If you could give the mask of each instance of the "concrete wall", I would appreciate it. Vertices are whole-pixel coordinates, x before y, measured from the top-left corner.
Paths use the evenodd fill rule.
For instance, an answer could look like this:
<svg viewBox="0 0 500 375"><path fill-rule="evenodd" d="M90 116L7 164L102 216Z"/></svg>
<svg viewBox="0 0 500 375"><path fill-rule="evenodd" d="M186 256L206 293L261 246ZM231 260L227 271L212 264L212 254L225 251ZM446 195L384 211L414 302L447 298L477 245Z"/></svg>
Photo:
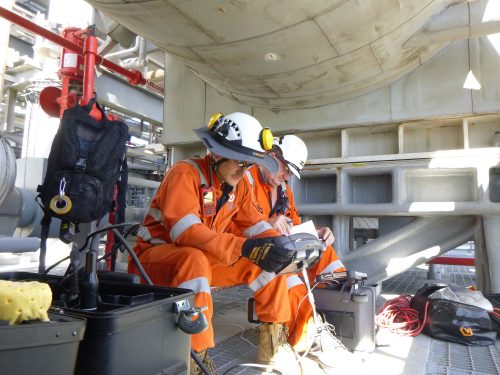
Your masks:
<svg viewBox="0 0 500 375"><path fill-rule="evenodd" d="M459 239L453 232L457 222L478 215L497 223L500 216L500 150L496 141L500 132L500 78L497 73L500 57L488 37L454 41L433 58L395 83L350 100L312 109L296 110L273 110L245 105L221 95L177 61L167 57L164 143L174 146L174 161L202 153L203 149L192 131L196 127L205 125L212 114L219 111L226 113L241 111L252 114L276 134L299 133L309 147L309 163L299 184L291 183L298 207L305 219L313 219L317 225L332 226L336 237L335 246L340 256L348 256L350 261L366 256L365 252L352 251L354 244L353 220L365 218L378 219L382 226L386 220L405 223L413 217L425 218L431 216L442 217L435 225L446 235L442 238L428 234L427 229L418 234L431 240L433 247L441 252L451 249L466 241L474 231L484 232L484 246L477 246L478 258L488 255L489 262L477 269L480 286L487 291L500 291L498 236L486 228L478 229L467 221L467 229ZM427 249L419 249L419 236L415 241L400 240L394 251L387 253L387 259L404 259L406 263L397 272L438 254L426 254ZM481 84L481 90L464 89L463 85L470 69ZM393 240L389 237L377 239L377 245L367 249L375 254ZM365 270L372 275L381 272L383 266ZM380 280L394 274L386 272Z"/></svg>
<svg viewBox="0 0 500 375"><path fill-rule="evenodd" d="M164 142L171 145L197 141L191 130L206 123L211 114L220 111L226 113L241 111L252 114L276 133L313 131L395 123L427 119L445 118L498 112L500 107L500 77L497 73L500 62L500 57L493 45L487 37L455 41L428 62L392 85L384 87L359 97L346 101L312 109L298 110L273 110L245 105L220 95L210 86L199 79L194 73L179 62L167 57L167 75L166 86ZM464 89L463 85L470 68L482 86L480 91Z"/></svg>

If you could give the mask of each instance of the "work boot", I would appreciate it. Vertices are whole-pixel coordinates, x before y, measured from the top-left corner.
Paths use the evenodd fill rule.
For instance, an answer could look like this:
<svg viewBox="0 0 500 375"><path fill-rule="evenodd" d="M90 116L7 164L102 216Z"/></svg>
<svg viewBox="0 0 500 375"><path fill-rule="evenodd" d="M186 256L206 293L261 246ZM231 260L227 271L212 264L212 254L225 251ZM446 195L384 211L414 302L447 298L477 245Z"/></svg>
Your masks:
<svg viewBox="0 0 500 375"><path fill-rule="evenodd" d="M318 364L326 370L335 368L336 372L349 369L351 374L361 374L361 360L355 354L348 350L336 336L334 328L331 324L323 323L316 328L316 335L313 343L309 351L308 356L318 362Z"/></svg>
<svg viewBox="0 0 500 375"><path fill-rule="evenodd" d="M209 374L213 375L217 375L217 372L215 364L208 354L208 350L203 350L201 351L196 353L197 356L208 371ZM190 375L194 375L203 374L202 370L201 369L196 362L191 356L190 358Z"/></svg>
<svg viewBox="0 0 500 375"><path fill-rule="evenodd" d="M257 360L263 364L270 365L269 367L288 375L297 374L301 374L299 362L297 355L287 341L288 335L288 331L286 325L282 323L263 323L258 328L258 337Z"/></svg>

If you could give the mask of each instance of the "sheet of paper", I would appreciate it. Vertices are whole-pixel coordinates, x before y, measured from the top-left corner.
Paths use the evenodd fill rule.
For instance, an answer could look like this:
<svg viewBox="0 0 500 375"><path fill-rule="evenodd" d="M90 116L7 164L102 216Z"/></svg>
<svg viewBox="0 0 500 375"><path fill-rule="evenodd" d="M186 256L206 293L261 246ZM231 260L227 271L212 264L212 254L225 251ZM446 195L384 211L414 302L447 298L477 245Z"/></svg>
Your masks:
<svg viewBox="0 0 500 375"><path fill-rule="evenodd" d="M293 226L291 230L292 234L301 233L308 233L312 234L317 237L318 237L316 229L312 220L310 220L298 225Z"/></svg>

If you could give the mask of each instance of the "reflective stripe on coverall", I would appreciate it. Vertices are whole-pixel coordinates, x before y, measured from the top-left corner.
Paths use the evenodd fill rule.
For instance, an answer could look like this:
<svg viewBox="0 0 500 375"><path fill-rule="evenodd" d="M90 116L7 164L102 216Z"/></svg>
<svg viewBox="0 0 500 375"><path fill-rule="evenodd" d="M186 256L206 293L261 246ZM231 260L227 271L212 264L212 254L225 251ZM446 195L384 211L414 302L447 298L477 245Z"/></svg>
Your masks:
<svg viewBox="0 0 500 375"><path fill-rule="evenodd" d="M134 249L147 273L155 285L188 288L195 291L195 307L208 307L204 312L210 327L203 332L192 336L192 348L197 352L214 346L213 329L211 320L213 313L212 300L210 290L210 286L232 286L246 283L252 287L256 304L256 311L260 320L266 322L284 322L290 319L290 312L287 288L285 278L266 272L247 259L241 257L241 249L246 238L225 232L230 224L239 228L244 235L264 237L280 235L266 222L267 218L260 213L247 184L240 182L230 195L229 199L215 216L209 217L202 216L200 170L205 181L210 181L209 170L212 156L208 155L203 159L196 160L199 170L188 162L180 162L175 164L166 175L153 199L138 236L136 245ZM220 181L212 168L212 180L215 191L215 197L219 198L222 194ZM129 260L129 272L139 274L133 263ZM224 272L225 269L236 269L240 272Z"/></svg>
<svg viewBox="0 0 500 375"><path fill-rule="evenodd" d="M312 319L312 309L309 301L307 297L307 288L298 275L290 275L288 278L288 285L291 313L291 318L287 323L289 330L289 342L293 347L306 335L308 322ZM245 179L252 187L255 197L263 213L267 218L272 211L271 200L271 189L268 184L264 181L264 177L257 166L253 166L246 171ZM310 282L313 283L316 275L324 273L345 271L345 267L330 244L322 254L320 259L311 268L307 270ZM288 205L285 215L296 225L301 224L301 219L295 205L293 194L286 181L282 186L285 191L288 198Z"/></svg>

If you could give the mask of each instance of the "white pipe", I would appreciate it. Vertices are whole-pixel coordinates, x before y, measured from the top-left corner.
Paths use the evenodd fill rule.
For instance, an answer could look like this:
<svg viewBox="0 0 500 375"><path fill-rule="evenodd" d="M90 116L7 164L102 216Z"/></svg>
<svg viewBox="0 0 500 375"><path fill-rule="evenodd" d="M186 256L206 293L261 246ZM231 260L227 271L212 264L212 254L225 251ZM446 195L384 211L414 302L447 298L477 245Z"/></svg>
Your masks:
<svg viewBox="0 0 500 375"><path fill-rule="evenodd" d="M143 38L141 38L139 45L138 68L139 66L140 68L141 66L143 75L146 76L147 72L146 50L146 40Z"/></svg>
<svg viewBox="0 0 500 375"><path fill-rule="evenodd" d="M107 54L103 57L107 59L122 58L138 53L142 37L141 36L137 36L133 46L130 48Z"/></svg>

